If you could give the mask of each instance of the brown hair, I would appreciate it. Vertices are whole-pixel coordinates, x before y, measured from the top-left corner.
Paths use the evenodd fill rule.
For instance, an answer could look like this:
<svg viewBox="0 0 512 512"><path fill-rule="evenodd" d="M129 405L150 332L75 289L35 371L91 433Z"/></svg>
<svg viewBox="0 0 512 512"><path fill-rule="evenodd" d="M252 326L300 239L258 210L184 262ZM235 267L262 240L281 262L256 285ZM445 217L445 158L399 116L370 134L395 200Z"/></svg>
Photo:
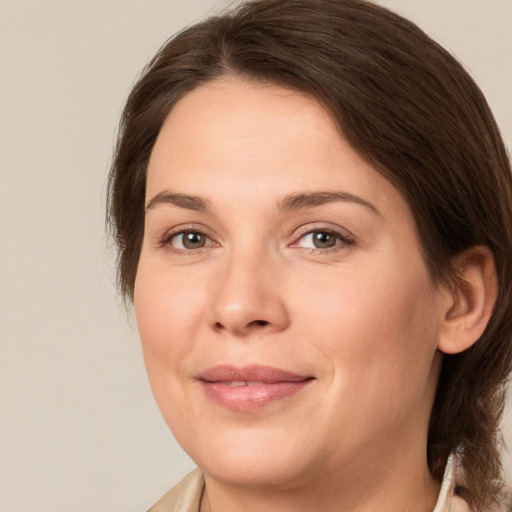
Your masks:
<svg viewBox="0 0 512 512"><path fill-rule="evenodd" d="M130 95L121 120L119 137L110 177L108 215L119 250L119 284L124 297L132 298L143 234L146 169L152 148L163 122L173 105L190 91L204 83L229 74L302 91L316 98L331 114L349 143L402 193L409 204L418 227L425 261L434 280L455 280L451 263L453 256L474 245L482 244L492 249L498 273L499 294L492 317L481 339L462 354L444 356L437 393L431 416L428 444L428 462L432 475L440 480L447 457L451 451L460 450L465 470L465 494L472 507L487 511L498 505L503 489L501 474L499 424L503 409L505 384L512 367L512 183L509 160L499 131L484 97L462 66L449 54L412 23L383 8L362 0L256 0L182 31L164 45L145 70Z"/></svg>

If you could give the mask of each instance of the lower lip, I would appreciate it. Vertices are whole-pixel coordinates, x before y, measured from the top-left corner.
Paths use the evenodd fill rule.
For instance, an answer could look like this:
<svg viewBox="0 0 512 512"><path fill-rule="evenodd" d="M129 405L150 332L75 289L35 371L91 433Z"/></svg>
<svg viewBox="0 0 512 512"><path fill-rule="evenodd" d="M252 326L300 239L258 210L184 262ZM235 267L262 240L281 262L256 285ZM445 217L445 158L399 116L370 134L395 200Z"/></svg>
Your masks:
<svg viewBox="0 0 512 512"><path fill-rule="evenodd" d="M219 382L212 382L202 381L203 387L210 398L217 403L229 409L240 411L248 411L264 407L271 403L294 395L303 389L312 382L312 378L303 381L293 382L264 383L252 386L232 386Z"/></svg>

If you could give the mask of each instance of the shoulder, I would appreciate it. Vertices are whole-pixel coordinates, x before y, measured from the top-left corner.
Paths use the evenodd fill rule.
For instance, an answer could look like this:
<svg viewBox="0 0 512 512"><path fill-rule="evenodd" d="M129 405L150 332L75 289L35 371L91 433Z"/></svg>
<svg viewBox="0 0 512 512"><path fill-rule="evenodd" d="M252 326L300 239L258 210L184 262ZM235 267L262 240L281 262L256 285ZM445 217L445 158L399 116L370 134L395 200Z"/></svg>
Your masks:
<svg viewBox="0 0 512 512"><path fill-rule="evenodd" d="M196 469L190 473L179 483L168 492L156 503L147 512L198 512L204 488L204 479L200 470Z"/></svg>

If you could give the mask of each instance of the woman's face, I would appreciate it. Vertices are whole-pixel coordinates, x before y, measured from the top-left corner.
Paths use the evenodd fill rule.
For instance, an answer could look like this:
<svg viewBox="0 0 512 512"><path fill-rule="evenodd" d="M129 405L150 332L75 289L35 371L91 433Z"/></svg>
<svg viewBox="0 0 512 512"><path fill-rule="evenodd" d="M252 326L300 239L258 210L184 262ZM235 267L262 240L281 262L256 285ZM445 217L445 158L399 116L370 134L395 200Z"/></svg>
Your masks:
<svg viewBox="0 0 512 512"><path fill-rule="evenodd" d="M441 292L434 286L424 264L411 212L400 193L349 146L324 110L311 98L285 89L226 79L197 88L174 106L158 137L148 167L145 231L135 287L135 308L148 373L157 403L176 438L208 476L230 483L290 485L345 472L369 471L372 461L379 460L380 469L397 461L391 454L425 453L427 426L438 373L437 343L441 316Z"/></svg>

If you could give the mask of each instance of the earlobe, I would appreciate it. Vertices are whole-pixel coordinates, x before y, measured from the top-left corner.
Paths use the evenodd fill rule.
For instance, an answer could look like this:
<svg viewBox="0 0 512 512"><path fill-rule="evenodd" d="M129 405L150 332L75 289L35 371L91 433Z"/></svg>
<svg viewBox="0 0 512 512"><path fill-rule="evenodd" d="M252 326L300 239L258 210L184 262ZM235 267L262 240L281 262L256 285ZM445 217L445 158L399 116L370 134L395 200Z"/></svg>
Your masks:
<svg viewBox="0 0 512 512"><path fill-rule="evenodd" d="M474 246L455 258L454 265L459 276L449 294L446 295L446 299L438 344L439 351L449 354L460 353L473 345L483 333L490 319L497 298L498 290L497 275L493 256L490 250L484 246Z"/></svg>

